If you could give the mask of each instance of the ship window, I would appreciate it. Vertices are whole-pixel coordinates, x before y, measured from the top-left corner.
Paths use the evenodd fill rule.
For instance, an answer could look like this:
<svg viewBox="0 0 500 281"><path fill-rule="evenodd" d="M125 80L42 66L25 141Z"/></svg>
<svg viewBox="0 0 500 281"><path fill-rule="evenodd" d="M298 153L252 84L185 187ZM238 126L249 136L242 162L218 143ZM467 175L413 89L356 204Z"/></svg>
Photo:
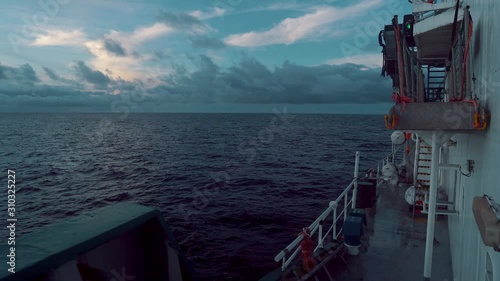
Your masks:
<svg viewBox="0 0 500 281"><path fill-rule="evenodd" d="M494 280L493 269L492 261L489 253L487 253L486 264L486 280L488 281L492 281Z"/></svg>

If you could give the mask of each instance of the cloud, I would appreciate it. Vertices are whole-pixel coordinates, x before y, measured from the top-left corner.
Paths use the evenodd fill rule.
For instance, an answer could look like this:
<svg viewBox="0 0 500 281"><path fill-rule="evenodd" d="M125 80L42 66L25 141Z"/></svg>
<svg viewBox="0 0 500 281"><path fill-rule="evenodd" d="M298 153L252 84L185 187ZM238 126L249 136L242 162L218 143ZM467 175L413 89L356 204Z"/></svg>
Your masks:
<svg viewBox="0 0 500 281"><path fill-rule="evenodd" d="M11 66L0 65L0 79L15 81L21 83L27 83L31 85L36 82L40 81L36 73L30 64L26 63L17 67L9 67Z"/></svg>
<svg viewBox="0 0 500 281"><path fill-rule="evenodd" d="M209 11L205 12L200 10L196 10L189 13L188 14L200 20L204 20L211 19L217 17L223 16L226 12L226 10L218 7L214 7Z"/></svg>
<svg viewBox="0 0 500 281"><path fill-rule="evenodd" d="M125 56L126 54L126 52L120 43L112 39L108 38L107 38L103 40L104 44L104 48L109 52L114 54L118 56Z"/></svg>
<svg viewBox="0 0 500 281"><path fill-rule="evenodd" d="M149 26L135 28L134 32L124 32L112 31L105 35L103 39L88 41L84 44L88 50L94 57L90 62L91 66L102 72L109 70L113 71L111 76L116 79L120 78L130 80L143 76L144 64L145 60L156 58L155 54L146 55L142 56L137 54L134 49L148 41L154 40L175 31L172 27L167 26L162 23L156 23Z"/></svg>
<svg viewBox="0 0 500 281"><path fill-rule="evenodd" d="M127 81L122 79L114 79L105 72L93 69L81 61L76 61L72 67L77 80L69 80L62 78L52 69L43 67L45 74L55 81L64 81L65 85L40 85L37 74L29 64L16 67L0 65L0 75L6 76L0 82L0 110L10 110L10 106L15 105L20 109L33 108L38 104L37 111L55 110L92 111L99 110L110 111L112 102L119 97L142 96L138 109L152 107L159 109L166 104L284 104L371 104L390 102L391 82L386 79L380 79L379 70L352 63L314 66L305 66L286 61L281 65L270 68L254 58L245 57L230 67L222 67L214 62L210 56L202 55L191 59L195 66L194 71L178 64L174 71L162 72L158 69L144 76L142 80ZM79 83L80 80L88 84Z"/></svg>
<svg viewBox="0 0 500 281"><path fill-rule="evenodd" d="M319 38L326 35L330 35L335 32L333 24L348 18L355 18L360 14L369 10L380 3L382 0L374 0L372 1L364 1L360 3L343 8L338 8L330 6L326 6L316 7L313 12L310 12L302 16L294 18L287 18L282 21L271 29L264 31L254 31L238 34L229 35L224 40L227 45L243 47L256 47L277 44L291 44L301 40Z"/></svg>
<svg viewBox="0 0 500 281"><path fill-rule="evenodd" d="M171 56L164 50L157 50L153 52L154 59L160 60L169 58Z"/></svg>
<svg viewBox="0 0 500 281"><path fill-rule="evenodd" d="M44 34L38 34L35 38L31 45L36 46L78 46L83 45L86 40L86 35L83 31L79 29L67 31L66 30L50 29L42 32Z"/></svg>
<svg viewBox="0 0 500 281"><path fill-rule="evenodd" d="M77 90L71 87L61 86L53 86L43 85L35 89L10 89L6 91L0 91L0 111L9 112L15 111L26 112L55 112L68 111L72 112L91 111L104 111L109 112L112 104L116 97L96 92L83 91Z"/></svg>
<svg viewBox="0 0 500 281"><path fill-rule="evenodd" d="M380 79L379 69L368 69L361 65L350 64L336 65L304 66L297 65L286 61L283 65L272 70L253 58L245 58L234 66L224 69L214 64L208 56L200 56L198 60L198 69L190 73L184 70L179 71L165 78L165 83L152 91L157 99L170 102L207 102L257 104L289 103L294 104L378 103L387 101L387 95L383 94L391 91L390 82Z"/></svg>
<svg viewBox="0 0 500 281"><path fill-rule="evenodd" d="M52 80L56 82L59 82L68 84L73 86L77 86L81 84L77 81L72 80L64 78L58 75L55 70L52 69L44 66L42 68L45 74Z"/></svg>
<svg viewBox="0 0 500 281"><path fill-rule="evenodd" d="M154 54L139 55L134 49L147 42L162 37L175 31L176 29L163 23L157 22L151 25L138 27L131 32L121 32L112 30L107 34L98 39L90 40L86 34L80 29L71 30L49 29L40 34L35 37L34 41L29 44L33 46L81 46L86 48L94 58L88 63L94 68L102 72L110 69L114 78L133 79L141 76L144 61L154 58ZM50 72L44 70L47 75L52 79Z"/></svg>
<svg viewBox="0 0 500 281"><path fill-rule="evenodd" d="M193 46L198 48L215 49L222 49L226 47L226 45L220 39L211 37L204 35L198 35L196 36L191 36L190 35L189 40Z"/></svg>
<svg viewBox="0 0 500 281"><path fill-rule="evenodd" d="M55 81L59 81L61 79L54 70L47 67L43 67L43 69L46 75L50 78Z"/></svg>
<svg viewBox="0 0 500 281"><path fill-rule="evenodd" d="M132 46L139 45L145 42L153 40L161 37L171 33L175 31L175 28L166 25L162 23L156 23L150 26L140 27L135 29L132 33L128 33L112 31L109 37L115 39L124 44Z"/></svg>
<svg viewBox="0 0 500 281"><path fill-rule="evenodd" d="M352 64L363 65L370 68L381 68L382 66L382 62L383 58L381 53L377 53L373 54L368 54L358 55L342 58L332 59L327 61L326 64L336 64L336 65L349 63Z"/></svg>
<svg viewBox="0 0 500 281"><path fill-rule="evenodd" d="M83 61L77 61L72 67L75 72L75 74L79 77L83 79L87 82L99 88L103 88L108 85L111 80L108 76L97 70L93 70L86 65Z"/></svg>
<svg viewBox="0 0 500 281"><path fill-rule="evenodd" d="M160 22L168 26L172 27L176 29L184 30L199 31L204 31L208 29L204 22L192 15L184 13L173 13L164 11L160 11L160 13L157 17L158 22Z"/></svg>

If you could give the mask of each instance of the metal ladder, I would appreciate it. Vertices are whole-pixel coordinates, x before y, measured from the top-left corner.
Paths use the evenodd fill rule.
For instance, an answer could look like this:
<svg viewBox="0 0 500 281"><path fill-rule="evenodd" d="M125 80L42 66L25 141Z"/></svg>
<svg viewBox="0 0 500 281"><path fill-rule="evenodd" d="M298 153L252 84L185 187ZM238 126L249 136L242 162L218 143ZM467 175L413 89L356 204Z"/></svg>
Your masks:
<svg viewBox="0 0 500 281"><path fill-rule="evenodd" d="M422 214L427 214L428 212L429 197L428 188L430 186L431 168L432 150L432 146L424 141L424 140L419 139L419 147L417 163L418 163L417 173L417 177L416 179L417 185L421 185L420 195L423 196L422 205ZM459 213L455 209L455 203L451 201L443 201L437 200L436 205L441 208L436 211L436 215L454 215ZM450 164L445 164L439 163L439 171L446 170L457 171L460 169L460 165ZM415 199L419 193L416 189ZM456 191L456 185L455 188Z"/></svg>
<svg viewBox="0 0 500 281"><path fill-rule="evenodd" d="M432 147L423 140L420 140L419 145L418 153L415 155L418 157L417 162L417 168L416 183L428 188L430 184L431 161L432 155Z"/></svg>
<svg viewBox="0 0 500 281"><path fill-rule="evenodd" d="M442 101L444 98L446 71L444 67L437 67L428 65L427 68L427 83L425 99L426 102L431 102Z"/></svg>

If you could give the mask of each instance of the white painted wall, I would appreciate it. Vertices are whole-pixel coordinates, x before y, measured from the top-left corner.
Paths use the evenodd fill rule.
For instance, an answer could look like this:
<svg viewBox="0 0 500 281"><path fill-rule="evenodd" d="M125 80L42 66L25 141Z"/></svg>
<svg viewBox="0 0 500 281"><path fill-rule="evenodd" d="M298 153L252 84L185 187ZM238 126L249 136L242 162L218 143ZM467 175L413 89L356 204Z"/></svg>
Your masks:
<svg viewBox="0 0 500 281"><path fill-rule="evenodd" d="M491 116L490 128L486 132L470 135L460 135L453 138L458 141L457 147L450 149L449 163L464 164L468 158L476 162L475 172L470 178L462 177L461 185L459 189L463 189L464 199L464 205L460 216L450 217L449 224L453 263L454 276L456 281L481 281L486 280L486 267L487 253L490 253L495 281L500 281L500 254L483 244L472 212L472 201L475 196L481 196L487 194L493 197L496 201L500 201L500 50L500 0L466 0L465 4L470 6L470 10L474 24L474 31L471 43L473 72L477 79L474 91L480 99L482 105L489 109ZM462 193L458 190L458 196Z"/></svg>

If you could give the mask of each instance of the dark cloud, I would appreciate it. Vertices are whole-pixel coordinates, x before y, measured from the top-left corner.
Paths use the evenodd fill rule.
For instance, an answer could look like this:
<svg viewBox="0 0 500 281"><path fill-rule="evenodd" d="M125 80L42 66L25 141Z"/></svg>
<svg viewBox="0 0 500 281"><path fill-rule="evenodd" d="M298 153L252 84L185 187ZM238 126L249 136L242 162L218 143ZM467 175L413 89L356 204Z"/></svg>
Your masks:
<svg viewBox="0 0 500 281"><path fill-rule="evenodd" d="M35 112L68 111L105 111L109 112L116 97L111 95L99 95L93 92L77 91L71 88L48 86L45 85L35 91L27 92L16 92L12 91L4 92L0 92L0 111Z"/></svg>
<svg viewBox="0 0 500 281"><path fill-rule="evenodd" d="M0 65L0 79L6 79L16 81L22 83L27 83L32 84L39 81L39 79L36 73L29 63L18 66L20 67L12 67L8 66Z"/></svg>
<svg viewBox="0 0 500 281"><path fill-rule="evenodd" d="M43 69L46 75L50 78L55 81L57 81L61 80L61 79L54 70L51 69L47 67L43 67Z"/></svg>
<svg viewBox="0 0 500 281"><path fill-rule="evenodd" d="M110 83L111 79L100 71L96 70L93 70L86 65L83 61L77 61L73 68L77 76L78 76L83 79L87 82L92 84L98 87L102 88L106 86Z"/></svg>
<svg viewBox="0 0 500 281"><path fill-rule="evenodd" d="M125 50L120 43L112 39L108 38L107 38L105 39L104 40L104 46L107 51L118 56L125 56L126 54Z"/></svg>
<svg viewBox="0 0 500 281"><path fill-rule="evenodd" d="M36 73L30 64L23 64L25 65L21 65L18 69L18 74L20 75L26 80L33 82L38 82L39 80L39 79Z"/></svg>
<svg viewBox="0 0 500 281"><path fill-rule="evenodd" d="M222 49L226 47L226 46L220 39L206 36L205 35L201 35L199 36L191 36L188 38L191 43L194 47L200 48L215 49Z"/></svg>
<svg viewBox="0 0 500 281"><path fill-rule="evenodd" d="M177 13L179 14L164 11L160 11L160 13L157 17L157 20L169 26L179 29L189 29L202 28L206 28L205 24L197 18L187 14L183 13Z"/></svg>
<svg viewBox="0 0 500 281"><path fill-rule="evenodd" d="M81 83L78 81L67 79L59 76L53 69L46 67L42 67L42 68L47 76L54 81L65 83L74 87L79 88L81 87Z"/></svg>
<svg viewBox="0 0 500 281"><path fill-rule="evenodd" d="M379 69L367 69L361 65L350 64L338 65L303 66L294 64L287 61L271 70L255 59L245 58L237 64L224 70L213 63L211 59L205 56L201 56L198 60L198 69L190 73L177 73L168 77L165 84L155 91L159 98L164 98L169 101L173 98L183 102L201 102L252 103L257 104L280 103L305 104L363 103L378 103L387 101L387 94L391 91L390 82L380 78Z"/></svg>
<svg viewBox="0 0 500 281"><path fill-rule="evenodd" d="M167 53L166 51L162 50L158 50L153 52L154 56L155 59L159 60L166 59L170 57Z"/></svg>
<svg viewBox="0 0 500 281"><path fill-rule="evenodd" d="M20 110L28 109L37 104L42 107L37 111L56 110L60 105L60 110L87 111L101 110L113 112L112 103L118 99L137 102L128 103L131 110L140 110L153 106L157 109L166 104L212 104L216 103L227 104L370 104L390 102L391 85L390 81L379 76L379 69L368 69L364 66L353 64L309 66L299 65L286 61L281 65L270 68L253 58L245 58L231 66L223 68L214 63L210 57L203 55L191 58L196 68L190 71L184 65L174 65L174 74L164 75L159 74L153 78L164 81L154 88L150 88L150 81L136 81L114 80L101 72L90 68L81 61L76 62L72 69L80 79L68 80L61 77L52 69L43 67L45 74L55 81L65 81L65 86L36 85L27 82L38 78L31 66L12 67L0 65L0 77L5 75L6 79L0 79L0 111L6 111L13 105ZM94 84L99 91L89 91L78 80ZM114 96L110 93L121 93Z"/></svg>

